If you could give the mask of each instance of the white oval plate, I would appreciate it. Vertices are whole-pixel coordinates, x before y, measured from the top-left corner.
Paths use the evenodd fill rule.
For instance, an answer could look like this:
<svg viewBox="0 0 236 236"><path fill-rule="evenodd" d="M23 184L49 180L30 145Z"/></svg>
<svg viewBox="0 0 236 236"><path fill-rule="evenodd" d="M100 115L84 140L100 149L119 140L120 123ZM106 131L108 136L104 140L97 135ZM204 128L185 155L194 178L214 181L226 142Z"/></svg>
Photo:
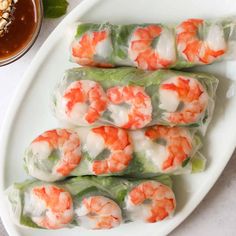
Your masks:
<svg viewBox="0 0 236 236"><path fill-rule="evenodd" d="M0 210L5 227L10 235L36 236L44 234L44 236L78 235L89 236L102 236L111 235L116 236L125 235L148 236L166 235L183 221L194 209L204 197L218 178L231 156L236 145L236 96L231 95L236 85L228 79L236 80L236 62L219 63L211 66L199 68L201 70L210 71L220 77L215 114L204 143L204 153L208 159L207 169L204 173L175 177L174 182L178 205L176 215L171 219L160 223L148 224L137 222L122 225L114 229L105 231L89 231L78 227L73 229L66 229L54 231L22 229L14 225L9 216L2 192L13 182L22 181L27 177L24 171L22 158L25 148L34 137L45 130L56 127L57 122L50 112L50 96L57 81L62 78L65 69L76 66L68 61L69 56L68 49L73 34L74 22L78 21L87 21L100 22L109 21L113 23L152 22L162 22L166 23L175 22L191 17L213 18L236 14L236 0L187 0L164 0L86 0L73 10L53 32L39 51L26 74L9 112L4 127L0 149L0 171L1 175L0 182L1 205Z"/></svg>

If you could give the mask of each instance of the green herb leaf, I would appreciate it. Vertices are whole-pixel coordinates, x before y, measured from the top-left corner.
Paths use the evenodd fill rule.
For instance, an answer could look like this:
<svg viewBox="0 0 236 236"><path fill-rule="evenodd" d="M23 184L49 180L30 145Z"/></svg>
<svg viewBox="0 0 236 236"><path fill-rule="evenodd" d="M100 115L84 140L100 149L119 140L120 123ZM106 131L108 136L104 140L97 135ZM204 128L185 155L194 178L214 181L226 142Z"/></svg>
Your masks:
<svg viewBox="0 0 236 236"><path fill-rule="evenodd" d="M108 149L104 149L103 151L96 156L96 160L103 160L107 158L110 154L111 153Z"/></svg>
<svg viewBox="0 0 236 236"><path fill-rule="evenodd" d="M124 200L126 196L128 191L126 190L128 189L121 189L117 194L116 198L119 204L123 204L122 203Z"/></svg>
<svg viewBox="0 0 236 236"><path fill-rule="evenodd" d="M59 155L57 150L55 151L53 151L48 158L49 161L52 162L53 166L59 159Z"/></svg>
<svg viewBox="0 0 236 236"><path fill-rule="evenodd" d="M34 223L30 217L26 216L25 216L22 214L20 218L20 224L30 227L35 228L42 228L40 227L35 223Z"/></svg>
<svg viewBox="0 0 236 236"><path fill-rule="evenodd" d="M182 167L184 167L189 163L190 159L189 157L182 162Z"/></svg>
<svg viewBox="0 0 236 236"><path fill-rule="evenodd" d="M68 5L68 2L65 0L43 0L44 14L45 17L50 18L55 18L60 17L66 13Z"/></svg>
<svg viewBox="0 0 236 236"><path fill-rule="evenodd" d="M86 195L92 192L98 192L99 191L97 187L93 186L89 187L88 188L83 190L76 195L77 200L81 200Z"/></svg>

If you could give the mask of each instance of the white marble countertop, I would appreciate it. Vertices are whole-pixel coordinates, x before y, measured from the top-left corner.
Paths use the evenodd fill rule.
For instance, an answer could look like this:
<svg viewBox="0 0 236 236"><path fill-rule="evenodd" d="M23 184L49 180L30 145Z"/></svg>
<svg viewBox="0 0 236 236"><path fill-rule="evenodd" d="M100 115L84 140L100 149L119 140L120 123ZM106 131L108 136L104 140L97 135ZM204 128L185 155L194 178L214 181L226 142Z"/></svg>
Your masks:
<svg viewBox="0 0 236 236"><path fill-rule="evenodd" d="M197 235L212 236L232 236L236 235L236 222L235 224L236 216L236 152L235 152L220 178L215 185L202 202L190 216L176 229L169 236L193 236ZM28 53L16 62L10 65L4 67L0 67L0 79L1 83L0 90L0 129L1 129L6 111L22 79L22 76L35 54L50 33L63 18L56 20L44 20L39 37L34 45ZM70 6L69 11L81 1L79 0L70 0ZM3 226L0 221L0 236L8 236Z"/></svg>

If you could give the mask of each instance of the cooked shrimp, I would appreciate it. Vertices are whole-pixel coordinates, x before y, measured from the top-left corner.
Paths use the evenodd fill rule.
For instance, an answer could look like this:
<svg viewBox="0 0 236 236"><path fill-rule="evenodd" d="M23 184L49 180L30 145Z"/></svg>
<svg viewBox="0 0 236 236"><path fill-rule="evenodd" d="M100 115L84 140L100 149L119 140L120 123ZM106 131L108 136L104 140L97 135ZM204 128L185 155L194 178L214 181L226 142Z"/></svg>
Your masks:
<svg viewBox="0 0 236 236"><path fill-rule="evenodd" d="M70 85L65 91L63 97L63 103L65 106L64 110L68 118L75 124L80 125L84 124L85 125L91 124L98 120L102 114L106 110L107 104L107 98L105 93L102 87L97 83L93 81L85 80L81 80L71 83Z"/></svg>
<svg viewBox="0 0 236 236"><path fill-rule="evenodd" d="M152 181L148 181L141 183L132 189L129 193L126 199L126 207L131 219L133 220L137 220L141 218L147 222L153 223L164 219L172 215L176 207L176 203L173 191L168 187L158 182Z"/></svg>
<svg viewBox="0 0 236 236"><path fill-rule="evenodd" d="M69 224L72 221L74 212L73 211L73 202L70 193L59 187L52 185L44 185L38 186L33 188L30 192L25 195L25 210L24 208L25 213L31 217L32 221L36 223L39 227L50 229L57 229L62 228Z"/></svg>
<svg viewBox="0 0 236 236"><path fill-rule="evenodd" d="M188 77L178 76L180 77L173 77L167 80L160 85L160 91L159 89L160 97L160 103L159 107L167 111L164 114L164 119L175 124L188 124L197 122L203 116L208 104L208 94L204 88L196 79Z"/></svg>
<svg viewBox="0 0 236 236"><path fill-rule="evenodd" d="M137 86L116 86L118 87L113 87L107 90L107 95L110 102L107 109L111 112L111 117L113 121L116 126L129 129L133 129L142 128L150 122L152 118L152 106L151 99L147 93L145 92L144 88Z"/></svg>
<svg viewBox="0 0 236 236"><path fill-rule="evenodd" d="M182 165L183 162L188 159L191 153L192 149L192 145L190 137L188 132L185 128L177 127L155 126L148 128L145 132L146 137L151 139L151 140L155 141L156 145L163 146L165 147L163 151L160 147L159 149L163 152L160 151L158 155L152 158L155 159L160 159L156 161L159 164L162 171L168 171L176 168Z"/></svg>
<svg viewBox="0 0 236 236"><path fill-rule="evenodd" d="M177 28L177 47L179 52L187 61L195 63L197 62L205 64L211 63L226 52L226 44L223 29L220 25L216 23L211 25L208 32L205 40L200 39L198 35L200 28L203 27L204 20L200 19L190 19L181 23Z"/></svg>
<svg viewBox="0 0 236 236"><path fill-rule="evenodd" d="M118 226L122 221L122 215L121 210L117 203L110 199L106 197L100 196L91 196L93 197L84 198L81 203L79 207L75 209L75 213L77 218L78 224L90 229L109 229Z"/></svg>
<svg viewBox="0 0 236 236"><path fill-rule="evenodd" d="M132 159L132 144L131 146L129 135L127 131L119 128L108 126L102 126L95 128L91 129L87 139L86 148L91 157L95 159L92 164L91 168L93 173L97 175L102 174L115 173L120 172L126 169ZM104 151L104 150L108 150L108 155L101 160L96 160L96 157Z"/></svg>
<svg viewBox="0 0 236 236"><path fill-rule="evenodd" d="M137 67L146 70L152 70L169 67L169 66L176 61L175 42L174 35L170 30L157 25L151 25L143 27L139 27L135 29L131 38L128 51L130 57L133 61Z"/></svg>
<svg viewBox="0 0 236 236"><path fill-rule="evenodd" d="M40 163L45 160L47 160L52 156L57 159L52 171L52 174L56 174L56 178L63 177L69 175L71 171L72 171L79 165L81 158L81 153L80 140L77 134L69 131L65 129L55 129L53 130L47 131L42 134L33 141L29 149L32 153L34 157L37 157L37 159ZM35 177L43 178L46 182L48 180L46 175L45 177L40 175ZM38 173L33 173L36 174Z"/></svg>
<svg viewBox="0 0 236 236"><path fill-rule="evenodd" d="M79 40L75 40L72 44L72 55L75 61L81 65L86 66L93 66L108 67L112 67L112 64L108 63L107 62L107 58L109 58L112 51L112 47L111 40L109 34L109 32L105 30L101 30L103 31L90 32L86 33L85 32Z"/></svg>

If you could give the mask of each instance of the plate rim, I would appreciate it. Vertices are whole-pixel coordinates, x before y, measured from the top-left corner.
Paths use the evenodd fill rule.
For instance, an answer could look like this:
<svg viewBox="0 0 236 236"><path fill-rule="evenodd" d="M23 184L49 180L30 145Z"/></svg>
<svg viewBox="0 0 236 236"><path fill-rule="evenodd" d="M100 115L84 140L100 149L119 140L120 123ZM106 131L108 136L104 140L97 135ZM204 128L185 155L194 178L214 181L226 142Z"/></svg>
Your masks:
<svg viewBox="0 0 236 236"><path fill-rule="evenodd" d="M22 79L17 88L16 92L11 101L8 108L5 116L2 123L2 129L0 132L0 166L1 170L0 177L0 206L1 208L0 213L1 219L7 233L11 236L22 236L16 229L13 221L6 220L9 218L9 212L7 208L4 203L6 198L5 193L6 188L5 183L5 173L4 169L6 161L6 154L7 148L9 144L10 132L14 124L14 121L21 104L30 86L33 81L33 76L38 68L37 64L41 64L45 56L44 51L49 49L53 46L57 39L57 37L60 33L61 28L65 27L68 24L77 16L78 18L82 16L91 8L102 0L83 0L67 15L65 17L56 27L50 34L38 50L22 77Z"/></svg>

